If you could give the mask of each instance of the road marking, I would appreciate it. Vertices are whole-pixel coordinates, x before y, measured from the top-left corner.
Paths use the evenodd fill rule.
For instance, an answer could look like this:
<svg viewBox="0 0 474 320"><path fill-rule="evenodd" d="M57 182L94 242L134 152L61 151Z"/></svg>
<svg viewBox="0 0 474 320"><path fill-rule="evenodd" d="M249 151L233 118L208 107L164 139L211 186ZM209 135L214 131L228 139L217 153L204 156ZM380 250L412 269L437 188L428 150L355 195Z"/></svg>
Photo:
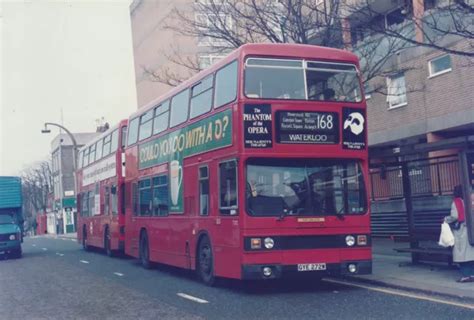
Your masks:
<svg viewBox="0 0 474 320"><path fill-rule="evenodd" d="M192 296L184 293L177 293L177 295L183 298L199 303L204 304L209 303L208 301Z"/></svg>
<svg viewBox="0 0 474 320"><path fill-rule="evenodd" d="M80 260L80 262L85 264L89 264L89 261L84 260Z"/></svg>
<svg viewBox="0 0 474 320"><path fill-rule="evenodd" d="M74 239L68 239L71 241L76 242L78 240Z"/></svg>
<svg viewBox="0 0 474 320"><path fill-rule="evenodd" d="M121 277L125 276L124 275L124 274L118 272L114 272L114 275Z"/></svg>
<svg viewBox="0 0 474 320"><path fill-rule="evenodd" d="M430 297L420 294L405 292L395 289L391 289L376 287L372 287L368 285L359 284L343 281L332 279L324 279L324 281L332 283L350 286L354 287L363 288L368 290L380 292L388 294L400 296L422 300L454 306L459 307L470 309L470 310L474 310L474 304L467 304L435 298Z"/></svg>
<svg viewBox="0 0 474 320"><path fill-rule="evenodd" d="M57 252L56 251L56 255L61 256L61 257L65 255L64 254Z"/></svg>
<svg viewBox="0 0 474 320"><path fill-rule="evenodd" d="M49 249L46 248L42 248L43 251L47 251Z"/></svg>
<svg viewBox="0 0 474 320"><path fill-rule="evenodd" d="M33 247L36 247L36 244L32 244Z"/></svg>

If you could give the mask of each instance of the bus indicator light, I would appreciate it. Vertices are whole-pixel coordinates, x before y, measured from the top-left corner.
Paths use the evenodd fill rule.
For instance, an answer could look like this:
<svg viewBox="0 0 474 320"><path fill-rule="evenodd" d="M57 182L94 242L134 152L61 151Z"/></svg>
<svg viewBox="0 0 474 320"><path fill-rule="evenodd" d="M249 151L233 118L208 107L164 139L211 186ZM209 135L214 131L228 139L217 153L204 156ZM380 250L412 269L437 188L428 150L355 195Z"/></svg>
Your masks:
<svg viewBox="0 0 474 320"><path fill-rule="evenodd" d="M259 238L251 238L251 249L261 249L261 239Z"/></svg>
<svg viewBox="0 0 474 320"><path fill-rule="evenodd" d="M362 246L368 245L367 244L367 236L365 235L358 235L357 238L357 245Z"/></svg>

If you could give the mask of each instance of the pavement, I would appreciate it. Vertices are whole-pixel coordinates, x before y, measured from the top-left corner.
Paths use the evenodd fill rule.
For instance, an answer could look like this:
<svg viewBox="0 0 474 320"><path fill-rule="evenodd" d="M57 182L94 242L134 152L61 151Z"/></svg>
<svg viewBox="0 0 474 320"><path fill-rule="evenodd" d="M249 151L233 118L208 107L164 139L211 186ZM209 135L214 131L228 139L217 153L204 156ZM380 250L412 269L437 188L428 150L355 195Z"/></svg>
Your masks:
<svg viewBox="0 0 474 320"><path fill-rule="evenodd" d="M468 283L457 283L456 280L461 276L457 267L450 267L446 264L439 264L433 265L423 264L411 265L411 258L410 254L394 252L393 248L404 248L409 246L403 243L395 243L390 239L380 239L374 238L372 243L373 245L373 272L371 275L347 277L349 280L368 283L394 288L442 296L447 296L455 298L460 298L464 300L474 301L474 282Z"/></svg>

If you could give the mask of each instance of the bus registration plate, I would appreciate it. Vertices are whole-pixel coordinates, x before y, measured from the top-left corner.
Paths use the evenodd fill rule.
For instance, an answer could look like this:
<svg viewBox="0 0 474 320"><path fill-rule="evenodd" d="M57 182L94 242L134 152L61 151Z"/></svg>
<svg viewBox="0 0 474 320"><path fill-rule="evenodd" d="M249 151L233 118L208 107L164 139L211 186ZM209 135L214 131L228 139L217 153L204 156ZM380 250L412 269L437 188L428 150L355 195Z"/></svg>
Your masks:
<svg viewBox="0 0 474 320"><path fill-rule="evenodd" d="M308 271L315 271L326 270L326 263L310 263L306 264L298 264L298 270L299 272Z"/></svg>

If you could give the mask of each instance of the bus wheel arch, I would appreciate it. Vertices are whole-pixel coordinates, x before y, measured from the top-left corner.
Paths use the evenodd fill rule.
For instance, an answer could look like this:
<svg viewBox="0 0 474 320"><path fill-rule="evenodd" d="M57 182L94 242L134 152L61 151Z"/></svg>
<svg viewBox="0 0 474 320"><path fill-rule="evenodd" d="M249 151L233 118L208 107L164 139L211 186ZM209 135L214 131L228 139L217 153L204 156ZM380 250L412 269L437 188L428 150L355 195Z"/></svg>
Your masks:
<svg viewBox="0 0 474 320"><path fill-rule="evenodd" d="M214 259L211 237L209 235L205 230L199 234L196 249L196 265L195 269L198 276L202 282L209 286L213 286L216 280L215 276Z"/></svg>
<svg viewBox="0 0 474 320"><path fill-rule="evenodd" d="M148 269L152 268L151 267L150 257L149 252L149 244L147 231L144 227L140 230L139 245L139 259L141 264L143 268Z"/></svg>

